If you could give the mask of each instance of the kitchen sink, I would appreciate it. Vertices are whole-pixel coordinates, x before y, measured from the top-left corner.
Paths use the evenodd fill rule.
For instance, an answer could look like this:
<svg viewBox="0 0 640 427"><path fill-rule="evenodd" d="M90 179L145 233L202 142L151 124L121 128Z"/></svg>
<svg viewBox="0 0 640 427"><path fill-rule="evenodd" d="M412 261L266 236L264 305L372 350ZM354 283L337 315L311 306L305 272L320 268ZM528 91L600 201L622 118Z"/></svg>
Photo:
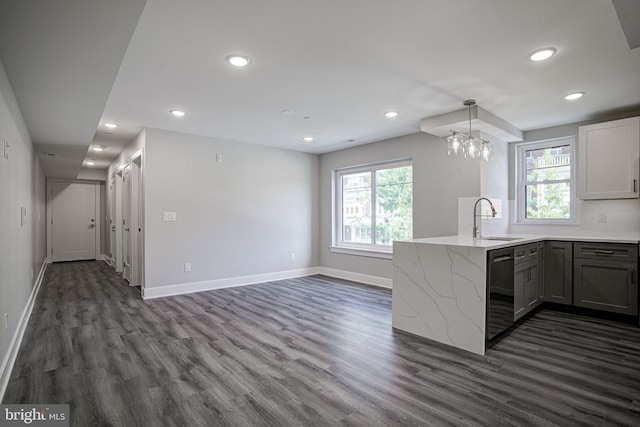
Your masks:
<svg viewBox="0 0 640 427"><path fill-rule="evenodd" d="M476 239L480 240L484 240L503 241L514 241L524 239L521 237L506 237L493 236L489 237L480 237Z"/></svg>

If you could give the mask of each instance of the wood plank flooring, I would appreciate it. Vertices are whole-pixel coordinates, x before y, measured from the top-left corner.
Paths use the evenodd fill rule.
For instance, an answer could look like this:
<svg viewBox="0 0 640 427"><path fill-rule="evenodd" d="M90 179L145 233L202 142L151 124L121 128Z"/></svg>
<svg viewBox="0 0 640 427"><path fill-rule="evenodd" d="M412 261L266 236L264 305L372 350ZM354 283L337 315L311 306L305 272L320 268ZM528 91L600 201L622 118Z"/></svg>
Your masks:
<svg viewBox="0 0 640 427"><path fill-rule="evenodd" d="M312 426L353 425L357 426L508 425L565 426L640 425L640 327L545 310L534 315L482 357L449 348L391 329L391 291L318 276L145 301L103 262L74 262L49 265L3 403L71 403L71 426Z"/></svg>

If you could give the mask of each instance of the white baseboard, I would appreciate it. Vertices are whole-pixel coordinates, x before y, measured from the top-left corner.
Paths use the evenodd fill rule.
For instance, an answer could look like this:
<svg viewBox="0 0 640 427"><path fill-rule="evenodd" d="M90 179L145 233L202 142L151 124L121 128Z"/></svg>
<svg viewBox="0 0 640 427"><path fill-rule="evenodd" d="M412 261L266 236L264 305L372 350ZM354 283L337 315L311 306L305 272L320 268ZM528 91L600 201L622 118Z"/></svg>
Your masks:
<svg viewBox="0 0 640 427"><path fill-rule="evenodd" d="M318 267L279 272L230 278L199 282L172 285L156 287L144 286L141 291L143 299L149 299L170 296L192 293L225 288L241 286L294 278L319 274L320 272Z"/></svg>
<svg viewBox="0 0 640 427"><path fill-rule="evenodd" d="M108 259L107 258L105 254L101 254L97 256L96 260L100 261L104 261Z"/></svg>
<svg viewBox="0 0 640 427"><path fill-rule="evenodd" d="M49 263L48 259L45 259L43 263L27 303L23 310L18 326L14 334L8 351L4 359L0 368L0 402L3 400L19 349L36 299L43 280L44 274Z"/></svg>
<svg viewBox="0 0 640 427"><path fill-rule="evenodd" d="M392 288L392 279L335 269L322 267L314 267L309 268L247 276L212 280L208 281L178 284L155 287L142 287L141 292L143 299L150 299L212 290L233 287L249 285L279 280L282 280L319 274L390 289Z"/></svg>
<svg viewBox="0 0 640 427"><path fill-rule="evenodd" d="M392 287L392 279L347 271L323 267L319 267L319 273L328 276L357 282L371 285L391 289Z"/></svg>

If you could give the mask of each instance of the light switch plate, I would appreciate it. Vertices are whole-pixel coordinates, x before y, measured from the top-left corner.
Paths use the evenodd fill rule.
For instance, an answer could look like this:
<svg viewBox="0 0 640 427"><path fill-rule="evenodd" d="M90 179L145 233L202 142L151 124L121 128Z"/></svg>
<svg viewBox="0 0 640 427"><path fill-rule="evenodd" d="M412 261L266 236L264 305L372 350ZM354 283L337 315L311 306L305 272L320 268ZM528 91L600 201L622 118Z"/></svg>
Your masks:
<svg viewBox="0 0 640 427"><path fill-rule="evenodd" d="M9 142L7 138L3 136L3 154L5 159L8 159L9 157L9 146L10 148Z"/></svg>

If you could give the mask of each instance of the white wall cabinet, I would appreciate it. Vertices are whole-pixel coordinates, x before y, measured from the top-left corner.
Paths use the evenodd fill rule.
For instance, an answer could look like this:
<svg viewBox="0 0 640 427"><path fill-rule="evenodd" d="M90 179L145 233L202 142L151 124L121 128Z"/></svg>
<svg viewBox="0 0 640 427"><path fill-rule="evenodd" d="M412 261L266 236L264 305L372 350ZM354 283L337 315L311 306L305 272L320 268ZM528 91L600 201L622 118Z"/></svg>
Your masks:
<svg viewBox="0 0 640 427"><path fill-rule="evenodd" d="M583 126L579 127L578 160L578 199L626 199L639 197L640 149L640 117L619 120Z"/></svg>

